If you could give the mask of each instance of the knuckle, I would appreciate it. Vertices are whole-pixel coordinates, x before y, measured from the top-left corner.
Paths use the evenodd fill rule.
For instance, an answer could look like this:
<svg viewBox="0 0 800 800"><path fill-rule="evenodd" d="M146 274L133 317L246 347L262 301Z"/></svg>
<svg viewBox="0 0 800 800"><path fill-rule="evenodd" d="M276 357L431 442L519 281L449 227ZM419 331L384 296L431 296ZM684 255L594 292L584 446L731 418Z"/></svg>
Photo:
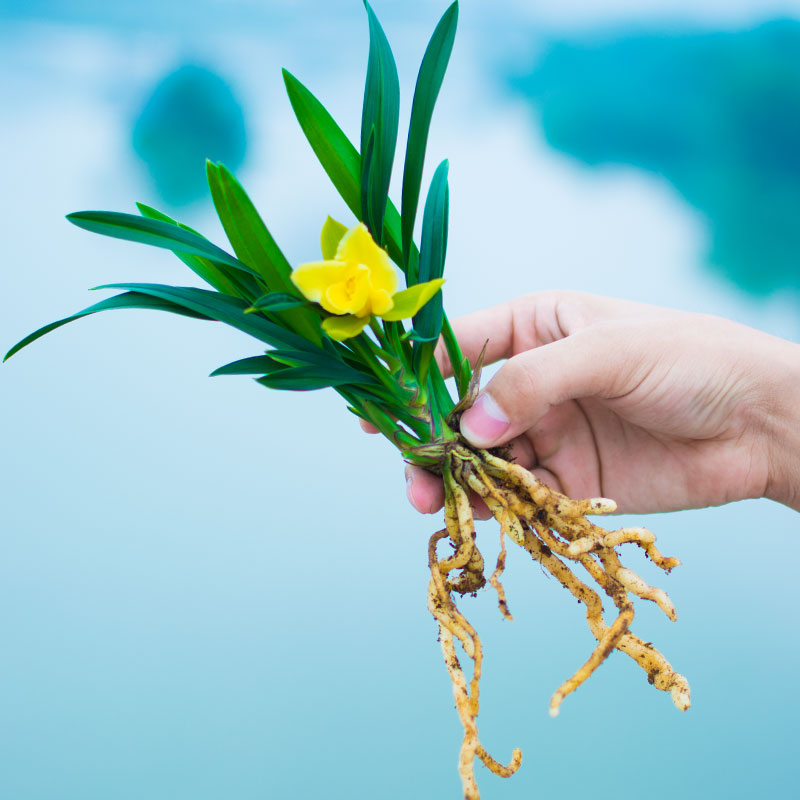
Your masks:
<svg viewBox="0 0 800 800"><path fill-rule="evenodd" d="M536 370L530 359L526 357L528 353L521 353L510 358L493 379L487 389L505 412L516 417L523 413L537 387Z"/></svg>

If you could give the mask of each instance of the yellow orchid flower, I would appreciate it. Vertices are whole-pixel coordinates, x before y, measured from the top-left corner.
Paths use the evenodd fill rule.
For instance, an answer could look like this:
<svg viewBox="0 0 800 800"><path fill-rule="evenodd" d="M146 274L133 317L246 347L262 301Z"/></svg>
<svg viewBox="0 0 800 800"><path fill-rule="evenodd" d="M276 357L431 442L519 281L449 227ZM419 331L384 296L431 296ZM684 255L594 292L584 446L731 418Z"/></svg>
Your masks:
<svg viewBox="0 0 800 800"><path fill-rule="evenodd" d="M360 223L350 229L329 217L322 228L321 240L323 261L301 264L291 274L292 281L307 299L318 304L333 315L323 320L323 329L332 339L341 340L358 335L374 315L390 322L412 317L439 291L444 279L438 279L415 285L398 293L398 278L387 252L376 244L365 225Z"/></svg>

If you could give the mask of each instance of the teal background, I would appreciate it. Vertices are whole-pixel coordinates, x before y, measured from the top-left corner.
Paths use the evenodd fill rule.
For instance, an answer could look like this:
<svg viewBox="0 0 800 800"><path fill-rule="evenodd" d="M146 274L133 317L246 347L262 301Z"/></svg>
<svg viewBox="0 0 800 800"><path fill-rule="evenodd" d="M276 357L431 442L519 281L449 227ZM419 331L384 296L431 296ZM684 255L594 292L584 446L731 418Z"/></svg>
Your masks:
<svg viewBox="0 0 800 800"><path fill-rule="evenodd" d="M402 463L384 441L364 436L333 394L276 394L242 378L205 378L217 365L258 352L257 344L219 326L146 312L93 316L45 338L0 368L0 797L16 800L196 800L328 797L457 798L460 729L425 598L427 538L441 522L414 514L403 498ZM798 48L764 45L764 30L797 32L800 4L764 2L542 3L473 0L462 5L459 37L432 130L429 165L450 157L452 190L447 306L456 315L540 288L572 288L723 315L794 340L800 337L797 142ZM222 244L222 233L192 174L182 184L173 142L186 135L185 166L201 174L205 149L233 165L293 263L316 258L319 227L328 213L350 220L298 130L283 92L279 68L285 65L316 92L355 140L367 47L366 20L357 2L5 2L0 3L0 148L3 158L0 345L5 349L34 328L97 301L87 287L126 280L189 284L193 277L170 254L89 235L65 223L63 214L85 208L133 210L134 199L161 206ZM796 721L798 515L766 500L636 519L655 529L662 550L685 564L664 579L632 551L628 562L668 591L680 614L676 624L641 603L633 629L654 642L692 683L693 708L681 715L629 659L617 654L550 720L549 695L593 647L581 610L523 554L511 554L505 583L515 623L502 622L489 591L464 604L484 640L486 655L480 723L484 743L501 761L522 746L523 768L507 782L478 769L483 798L648 796L652 799L797 795ZM397 54L406 118L417 65L443 3L374 2ZM667 120L684 143L670 163L643 123ZM689 58L703 75L725 76L727 89L674 80ZM158 89L188 68L197 80L158 110ZM478 526L487 560L496 554L496 530ZM752 209L781 225L786 234L766 236ZM748 98L745 126L736 128L737 98ZM141 146L142 120L157 133ZM747 139L746 154L729 146Z"/></svg>

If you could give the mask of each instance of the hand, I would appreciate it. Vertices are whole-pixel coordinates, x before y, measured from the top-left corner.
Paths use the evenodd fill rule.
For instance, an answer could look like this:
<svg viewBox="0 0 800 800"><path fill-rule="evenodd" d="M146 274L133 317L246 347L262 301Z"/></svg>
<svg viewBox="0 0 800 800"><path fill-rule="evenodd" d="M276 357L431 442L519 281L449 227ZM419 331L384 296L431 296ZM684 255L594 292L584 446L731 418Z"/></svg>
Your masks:
<svg viewBox="0 0 800 800"><path fill-rule="evenodd" d="M602 496L615 499L621 512L653 512L716 505L740 499L767 496L800 509L800 346L723 319L573 292L546 292L529 295L457 320L453 330L472 364L488 339L486 364L508 358L461 420L461 433L475 446L486 448L511 442L515 459L548 485L575 498ZM444 495L440 479L422 469L408 467L409 499L420 512L433 513L442 507ZM447 356L441 346L436 358L447 372Z"/></svg>

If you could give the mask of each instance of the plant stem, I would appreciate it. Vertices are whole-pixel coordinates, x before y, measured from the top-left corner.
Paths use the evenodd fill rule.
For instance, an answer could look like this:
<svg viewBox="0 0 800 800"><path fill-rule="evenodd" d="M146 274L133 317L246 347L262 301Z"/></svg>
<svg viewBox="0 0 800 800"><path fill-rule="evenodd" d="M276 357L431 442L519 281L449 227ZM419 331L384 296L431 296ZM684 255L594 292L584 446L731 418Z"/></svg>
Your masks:
<svg viewBox="0 0 800 800"><path fill-rule="evenodd" d="M372 350L386 365L393 374L399 372L402 368L402 362L388 349L389 345L385 335L379 324L372 318L370 323L370 327L376 337L377 343L367 336L364 337Z"/></svg>
<svg viewBox="0 0 800 800"><path fill-rule="evenodd" d="M441 335L446 347L451 364L452 372L456 380L460 400L467 392L472 372L467 361L465 366L463 353L458 342L448 318L443 312L443 319ZM462 364L464 368L462 373Z"/></svg>
<svg viewBox="0 0 800 800"><path fill-rule="evenodd" d="M348 340L348 343L353 352L360 356L362 360L371 370L380 383L388 390L390 394L396 397L400 388L386 367L379 362L377 357L372 350L372 346L374 345L368 337L362 333ZM406 398L397 398L402 401Z"/></svg>

